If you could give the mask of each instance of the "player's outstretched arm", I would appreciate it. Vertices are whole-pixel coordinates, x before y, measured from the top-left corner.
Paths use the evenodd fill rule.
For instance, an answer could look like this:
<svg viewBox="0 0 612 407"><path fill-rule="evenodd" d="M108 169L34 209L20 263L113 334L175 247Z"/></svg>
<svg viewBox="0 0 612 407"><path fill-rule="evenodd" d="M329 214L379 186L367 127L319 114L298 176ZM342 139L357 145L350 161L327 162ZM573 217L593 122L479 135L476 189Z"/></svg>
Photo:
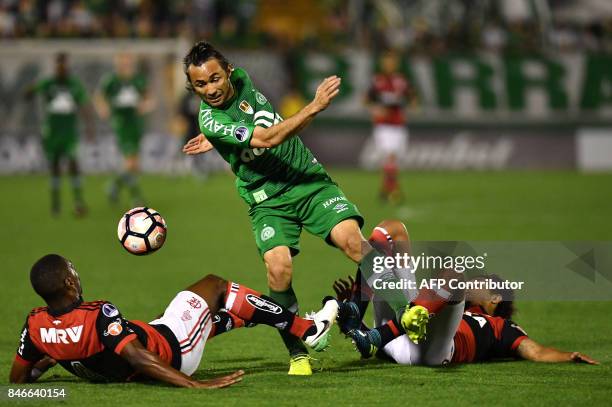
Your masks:
<svg viewBox="0 0 612 407"><path fill-rule="evenodd" d="M31 383L38 379L50 368L56 365L56 361L48 356L44 356L42 359L35 363L30 365L25 365L14 361L12 367L9 378L9 382L18 384Z"/></svg>
<svg viewBox="0 0 612 407"><path fill-rule="evenodd" d="M120 356L127 360L136 371L151 378L180 387L193 388L220 388L227 387L241 381L244 371L240 370L230 375L220 377L213 379L202 381L195 380L170 366L162 360L155 354L149 351L136 339L128 343L122 350Z"/></svg>
<svg viewBox="0 0 612 407"><path fill-rule="evenodd" d="M268 128L258 126L254 129L250 144L254 148L270 148L278 145L307 126L317 114L326 109L334 98L338 95L341 81L341 78L334 75L324 79L318 87L315 96L312 101L297 113L283 121Z"/></svg>
<svg viewBox="0 0 612 407"><path fill-rule="evenodd" d="M520 343L517 349L517 353L521 358L537 362L567 362L584 363L598 365L599 363L586 355L576 352L565 352L552 348L544 346L527 337Z"/></svg>

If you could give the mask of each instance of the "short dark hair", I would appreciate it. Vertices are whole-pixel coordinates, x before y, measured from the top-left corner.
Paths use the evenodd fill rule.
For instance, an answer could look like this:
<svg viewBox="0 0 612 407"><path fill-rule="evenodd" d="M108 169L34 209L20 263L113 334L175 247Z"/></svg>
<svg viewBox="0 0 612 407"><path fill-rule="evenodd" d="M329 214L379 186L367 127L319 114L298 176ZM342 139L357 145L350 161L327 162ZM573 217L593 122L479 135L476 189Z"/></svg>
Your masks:
<svg viewBox="0 0 612 407"><path fill-rule="evenodd" d="M69 265L67 260L62 256L55 254L48 254L39 259L32 267L30 273L30 281L35 292L47 302L59 298L63 292L65 287L64 280L69 273Z"/></svg>
<svg viewBox="0 0 612 407"><path fill-rule="evenodd" d="M222 68L227 71L229 68L230 63L214 46L204 41L200 41L193 45L191 49L183 59L183 70L186 77L186 88L190 91L194 91L188 72L189 65L199 66L210 59L217 59Z"/></svg>

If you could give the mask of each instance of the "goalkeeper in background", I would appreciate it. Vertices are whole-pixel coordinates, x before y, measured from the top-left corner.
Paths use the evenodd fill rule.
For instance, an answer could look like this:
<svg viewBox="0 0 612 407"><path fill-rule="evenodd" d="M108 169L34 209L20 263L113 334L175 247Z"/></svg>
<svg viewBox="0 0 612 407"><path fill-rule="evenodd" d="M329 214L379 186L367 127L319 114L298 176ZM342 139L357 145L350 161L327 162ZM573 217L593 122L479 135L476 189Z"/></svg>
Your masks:
<svg viewBox="0 0 612 407"><path fill-rule="evenodd" d="M108 192L110 203L117 203L121 188L125 186L129 189L133 205L142 205L144 201L137 179L139 168L139 160L138 156L142 137L144 132L144 115L152 111L154 106L147 89L147 82L144 74L137 72L133 55L123 53L116 56L115 61L115 71L102 79L101 85L96 93L95 102L100 117L107 120L110 116L112 127L116 136L119 149L123 157L123 171L113 179Z"/></svg>

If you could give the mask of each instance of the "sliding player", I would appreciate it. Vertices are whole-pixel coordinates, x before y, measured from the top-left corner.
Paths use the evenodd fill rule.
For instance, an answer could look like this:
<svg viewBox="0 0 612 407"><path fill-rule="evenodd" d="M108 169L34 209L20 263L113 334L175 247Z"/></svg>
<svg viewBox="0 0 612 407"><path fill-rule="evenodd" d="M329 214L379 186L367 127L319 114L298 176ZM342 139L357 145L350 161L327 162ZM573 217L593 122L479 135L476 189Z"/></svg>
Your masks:
<svg viewBox="0 0 612 407"><path fill-rule="evenodd" d="M207 341L218 313L226 317L230 315L247 323L270 325L302 339L315 350L323 350L328 344L329 331L336 317L338 306L336 301L327 301L324 307L310 319L300 318L269 298L249 288L210 274L177 294L161 317L149 323L125 319L114 305L106 301L83 302L80 278L72 263L59 255L51 254L43 257L34 264L31 270L30 279L34 290L47 303L47 307L34 308L27 317L10 375L10 383L25 383L35 381L47 369L57 363L73 374L92 381L131 381L146 377L181 387L209 388L226 387L241 380L242 371L214 379L202 381L190 377L198 367Z"/></svg>
<svg viewBox="0 0 612 407"><path fill-rule="evenodd" d="M428 323L426 339L417 344L410 340L385 303L373 301L376 328L370 330L361 323L363 312L354 301L361 301L372 293L360 287L360 282L351 280L351 284L341 279L335 282L334 287L339 299L350 300L341 305L338 319L341 330L351 337L362 357L367 358L375 354L388 358L399 364L437 366L449 363L461 363L480 362L502 358L515 358L541 362L579 362L591 364L599 363L580 352L565 352L541 345L527 336L524 330L510 319L514 311L512 290L494 291L485 288L468 290L464 293L456 291L443 298L438 293L430 292L424 295L421 291L413 301L423 300L433 315ZM372 236L387 247L397 242L409 242L408 235L403 224L397 221L385 221L375 229ZM487 276L491 280L502 281L496 276Z"/></svg>
<svg viewBox="0 0 612 407"><path fill-rule="evenodd" d="M182 150L187 154L200 154L215 148L230 165L237 177L236 184L240 195L247 203L257 246L266 266L270 297L294 312L298 312L298 301L291 284L293 271L292 256L298 255L300 234L303 228L341 250L367 274L372 274L372 260L377 254L363 237L360 229L364 222L360 213L298 137L297 133L308 125L316 115L326 109L339 92L341 79L331 75L320 84L312 101L293 116L283 120L263 94L256 89L245 70L232 66L222 54L208 43L200 42L195 44L184 59L184 69L188 87L202 99L199 117L201 134L188 142ZM311 375L312 371L306 348L296 337L281 334L290 354L290 375ZM424 308L408 309L406 299L398 298L387 299L407 328L425 323Z"/></svg>
<svg viewBox="0 0 612 407"><path fill-rule="evenodd" d="M64 159L68 161L69 170L74 198L74 210L76 216L83 216L86 212L86 207L83 197L81 176L77 156L79 138L78 121L79 109L85 115L88 137L93 138L93 123L86 90L81 81L70 73L67 53L58 53L55 58L55 75L41 80L28 88L25 97L29 98L36 94L40 95L43 100L46 113L42 129L42 145L50 166L51 178L51 214L57 216L60 212L60 196L61 166Z"/></svg>

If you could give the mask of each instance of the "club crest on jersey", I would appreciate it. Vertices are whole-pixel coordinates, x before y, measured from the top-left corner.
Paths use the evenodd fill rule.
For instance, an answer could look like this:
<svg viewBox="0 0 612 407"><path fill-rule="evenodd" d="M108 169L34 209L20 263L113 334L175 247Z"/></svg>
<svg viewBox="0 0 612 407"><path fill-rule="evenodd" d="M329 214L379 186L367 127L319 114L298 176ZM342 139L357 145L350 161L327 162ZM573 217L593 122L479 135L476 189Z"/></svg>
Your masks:
<svg viewBox="0 0 612 407"><path fill-rule="evenodd" d="M115 306L109 303L105 303L102 307L102 311L105 316L111 318L116 316L120 313L119 312Z"/></svg>
<svg viewBox="0 0 612 407"><path fill-rule="evenodd" d="M247 101L243 100L242 100L239 105L240 110L249 115L254 113L254 109L252 107Z"/></svg>
<svg viewBox="0 0 612 407"><path fill-rule="evenodd" d="M190 298L192 299L187 300L187 302L192 308L197 309L201 308L202 305L200 300L194 297Z"/></svg>
<svg viewBox="0 0 612 407"><path fill-rule="evenodd" d="M263 228L261 232L260 237L262 241L266 241L270 239L275 236L275 231L273 227L269 226L267 226Z"/></svg>
<svg viewBox="0 0 612 407"><path fill-rule="evenodd" d="M263 105L267 103L267 100L265 96L259 92L256 92L255 95L257 102Z"/></svg>
<svg viewBox="0 0 612 407"><path fill-rule="evenodd" d="M256 296L252 294L247 294L246 297L247 302L256 308L262 311L267 312L274 314L279 314L283 311L281 307L273 303L262 298Z"/></svg>
<svg viewBox="0 0 612 407"><path fill-rule="evenodd" d="M116 336L120 334L123 330L121 323L117 322L113 322L108 325L107 330L108 334L112 336Z"/></svg>
<svg viewBox="0 0 612 407"><path fill-rule="evenodd" d="M247 139L249 134L249 131L247 127L243 126L240 126L236 128L234 132L234 136L237 140L241 142Z"/></svg>

